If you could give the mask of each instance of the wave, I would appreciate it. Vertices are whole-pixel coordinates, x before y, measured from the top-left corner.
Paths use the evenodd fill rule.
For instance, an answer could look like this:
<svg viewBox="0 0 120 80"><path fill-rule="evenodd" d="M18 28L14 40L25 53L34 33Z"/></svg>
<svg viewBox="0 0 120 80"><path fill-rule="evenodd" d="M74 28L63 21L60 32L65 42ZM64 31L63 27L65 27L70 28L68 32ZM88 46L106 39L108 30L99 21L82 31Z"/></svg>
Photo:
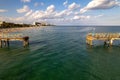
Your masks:
<svg viewBox="0 0 120 80"><path fill-rule="evenodd" d="M88 32L95 30L95 28L93 27L86 27L82 29L81 28L80 32L87 32L90 31Z"/></svg>

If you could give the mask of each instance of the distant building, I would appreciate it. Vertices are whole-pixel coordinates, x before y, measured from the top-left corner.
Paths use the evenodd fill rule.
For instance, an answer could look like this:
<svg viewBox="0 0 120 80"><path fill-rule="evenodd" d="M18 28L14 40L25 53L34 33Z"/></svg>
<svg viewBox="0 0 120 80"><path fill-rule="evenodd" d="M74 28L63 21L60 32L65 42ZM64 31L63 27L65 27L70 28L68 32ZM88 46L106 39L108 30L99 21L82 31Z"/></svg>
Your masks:
<svg viewBox="0 0 120 80"><path fill-rule="evenodd" d="M35 22L34 25L39 26L41 26L43 24L39 22Z"/></svg>
<svg viewBox="0 0 120 80"><path fill-rule="evenodd" d="M33 25L38 26L49 26L52 25L45 22L34 22Z"/></svg>
<svg viewBox="0 0 120 80"><path fill-rule="evenodd" d="M4 21L0 21L0 26L3 26L1 25L5 22Z"/></svg>

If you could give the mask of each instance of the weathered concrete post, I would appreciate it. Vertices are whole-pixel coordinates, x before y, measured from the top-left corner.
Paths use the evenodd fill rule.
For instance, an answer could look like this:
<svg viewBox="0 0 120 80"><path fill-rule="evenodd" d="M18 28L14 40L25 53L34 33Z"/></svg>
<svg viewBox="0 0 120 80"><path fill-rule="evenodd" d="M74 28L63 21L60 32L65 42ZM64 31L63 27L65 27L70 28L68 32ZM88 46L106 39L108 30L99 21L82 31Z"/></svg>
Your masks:
<svg viewBox="0 0 120 80"><path fill-rule="evenodd" d="M7 45L9 48L9 39L7 39Z"/></svg>
<svg viewBox="0 0 120 80"><path fill-rule="evenodd" d="M3 44L6 48L6 41L4 39Z"/></svg>
<svg viewBox="0 0 120 80"><path fill-rule="evenodd" d="M90 42L91 47L93 44L91 39Z"/></svg>
<svg viewBox="0 0 120 80"><path fill-rule="evenodd" d="M110 43L111 47L113 44L113 40L111 38Z"/></svg>
<svg viewBox="0 0 120 80"><path fill-rule="evenodd" d="M25 47L29 45L29 37L27 36L25 37L23 37L23 46Z"/></svg>
<svg viewBox="0 0 120 80"><path fill-rule="evenodd" d="M0 46L2 49L2 40L0 40Z"/></svg>

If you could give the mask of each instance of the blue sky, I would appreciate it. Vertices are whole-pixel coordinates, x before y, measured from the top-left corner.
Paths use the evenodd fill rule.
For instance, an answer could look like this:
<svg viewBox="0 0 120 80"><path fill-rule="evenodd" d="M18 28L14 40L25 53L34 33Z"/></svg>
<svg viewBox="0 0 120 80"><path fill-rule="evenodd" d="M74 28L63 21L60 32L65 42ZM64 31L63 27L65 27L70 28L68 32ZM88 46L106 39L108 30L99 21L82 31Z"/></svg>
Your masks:
<svg viewBox="0 0 120 80"><path fill-rule="evenodd" d="M19 23L32 23L37 21L38 22L46 22L54 24L63 25L120 25L120 0L0 0L0 21L5 21Z"/></svg>

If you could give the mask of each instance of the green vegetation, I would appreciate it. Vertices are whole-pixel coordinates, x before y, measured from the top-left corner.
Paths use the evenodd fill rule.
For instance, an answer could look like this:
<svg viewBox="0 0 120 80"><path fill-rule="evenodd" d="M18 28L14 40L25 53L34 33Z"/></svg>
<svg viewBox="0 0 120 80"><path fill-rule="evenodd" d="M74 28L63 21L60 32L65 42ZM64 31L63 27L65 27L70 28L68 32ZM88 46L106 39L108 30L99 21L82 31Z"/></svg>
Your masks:
<svg viewBox="0 0 120 80"><path fill-rule="evenodd" d="M8 28L21 27L29 27L34 25L28 24L18 24L6 22L1 22L0 27L1 28Z"/></svg>
<svg viewBox="0 0 120 80"><path fill-rule="evenodd" d="M43 22L41 23L37 22L36 21L34 25L30 24L18 24L2 21L4 22L0 21L0 28L9 28L22 27L30 27L43 26L55 26L50 24L44 22L43 24Z"/></svg>

